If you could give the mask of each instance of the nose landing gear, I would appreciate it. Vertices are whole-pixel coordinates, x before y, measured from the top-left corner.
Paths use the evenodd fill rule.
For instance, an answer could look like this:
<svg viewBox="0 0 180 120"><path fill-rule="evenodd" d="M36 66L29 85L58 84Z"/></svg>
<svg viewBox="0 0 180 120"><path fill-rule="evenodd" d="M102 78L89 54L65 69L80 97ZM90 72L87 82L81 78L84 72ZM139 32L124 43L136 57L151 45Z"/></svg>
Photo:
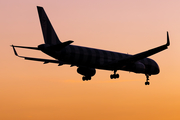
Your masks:
<svg viewBox="0 0 180 120"><path fill-rule="evenodd" d="M145 85L149 85L151 83L148 82L150 74L149 76L149 74L145 74L146 76L146 80Z"/></svg>
<svg viewBox="0 0 180 120"><path fill-rule="evenodd" d="M112 74L111 73L110 78L113 79L119 78L119 74L116 74L117 70L114 70L114 74Z"/></svg>

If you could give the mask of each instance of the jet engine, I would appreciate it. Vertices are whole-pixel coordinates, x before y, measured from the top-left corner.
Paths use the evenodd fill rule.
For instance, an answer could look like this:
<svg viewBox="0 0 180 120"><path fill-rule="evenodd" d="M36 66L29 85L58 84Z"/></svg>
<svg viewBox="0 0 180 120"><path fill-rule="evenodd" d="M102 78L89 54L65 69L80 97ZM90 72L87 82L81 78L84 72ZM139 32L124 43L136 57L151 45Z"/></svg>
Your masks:
<svg viewBox="0 0 180 120"><path fill-rule="evenodd" d="M96 71L95 68L81 67L80 66L77 70L78 73L85 76L82 77L83 81L86 80L91 80L91 77L95 75Z"/></svg>
<svg viewBox="0 0 180 120"><path fill-rule="evenodd" d="M133 71L136 73L143 73L144 72L146 68L144 64L140 62L135 62L133 66Z"/></svg>

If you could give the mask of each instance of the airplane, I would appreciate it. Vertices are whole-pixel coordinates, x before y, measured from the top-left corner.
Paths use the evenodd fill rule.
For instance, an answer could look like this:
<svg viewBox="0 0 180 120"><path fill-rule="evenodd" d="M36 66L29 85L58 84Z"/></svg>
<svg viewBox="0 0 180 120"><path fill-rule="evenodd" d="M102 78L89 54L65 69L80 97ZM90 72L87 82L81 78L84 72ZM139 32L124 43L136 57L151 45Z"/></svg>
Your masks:
<svg viewBox="0 0 180 120"><path fill-rule="evenodd" d="M127 71L137 73L145 74L146 78L146 80L145 85L149 85L149 76L159 74L160 70L158 64L153 60L149 58L148 57L164 50L167 49L170 44L169 35L167 30L167 43L158 47L149 50L133 55L115 52L104 50L86 47L74 45L70 45L75 41L70 40L65 42L61 42L58 37L43 7L37 6L38 13L45 44L41 44L37 46L39 47L35 47L19 46L11 45L13 48L14 54L19 57L23 58L26 60L28 60L44 62L44 64L51 63L55 63L59 65L57 66L61 66L67 64L71 66L69 67L77 66L77 72L82 75L83 75L82 80L85 81L91 80L91 77L95 75L96 73L96 69L107 70L115 72L109 76L111 77L109 78L114 79L119 78L119 74L115 73L119 70ZM35 50L39 50L48 55L54 58L55 59L50 59L36 58L21 56L18 55L15 49L15 47Z"/></svg>

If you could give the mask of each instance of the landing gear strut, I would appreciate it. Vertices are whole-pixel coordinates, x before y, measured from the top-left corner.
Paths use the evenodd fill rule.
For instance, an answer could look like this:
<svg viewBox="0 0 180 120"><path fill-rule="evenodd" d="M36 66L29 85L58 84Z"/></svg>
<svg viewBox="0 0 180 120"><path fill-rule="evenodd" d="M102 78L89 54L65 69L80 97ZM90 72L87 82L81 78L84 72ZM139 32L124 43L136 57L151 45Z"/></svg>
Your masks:
<svg viewBox="0 0 180 120"><path fill-rule="evenodd" d="M82 79L83 81L87 80L85 81L91 80L91 77L87 76L83 76Z"/></svg>
<svg viewBox="0 0 180 120"><path fill-rule="evenodd" d="M110 78L113 79L119 78L119 74L116 74L117 70L114 70L114 74L112 74L111 73Z"/></svg>
<svg viewBox="0 0 180 120"><path fill-rule="evenodd" d="M149 85L151 83L148 82L149 78L150 75L146 74L145 73L146 77L146 80L145 85Z"/></svg>

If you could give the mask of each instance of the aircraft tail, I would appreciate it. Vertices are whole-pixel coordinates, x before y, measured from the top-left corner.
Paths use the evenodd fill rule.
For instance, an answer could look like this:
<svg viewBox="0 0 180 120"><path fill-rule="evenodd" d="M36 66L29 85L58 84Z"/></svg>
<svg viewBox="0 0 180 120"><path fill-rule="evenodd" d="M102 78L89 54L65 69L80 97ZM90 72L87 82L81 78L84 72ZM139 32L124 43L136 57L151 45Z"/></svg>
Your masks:
<svg viewBox="0 0 180 120"><path fill-rule="evenodd" d="M41 25L43 35L45 44L55 45L61 43L56 33L53 28L53 26L52 26L50 21L49 21L48 17L45 12L43 8L44 7L41 7L37 6L37 8L38 12Z"/></svg>

